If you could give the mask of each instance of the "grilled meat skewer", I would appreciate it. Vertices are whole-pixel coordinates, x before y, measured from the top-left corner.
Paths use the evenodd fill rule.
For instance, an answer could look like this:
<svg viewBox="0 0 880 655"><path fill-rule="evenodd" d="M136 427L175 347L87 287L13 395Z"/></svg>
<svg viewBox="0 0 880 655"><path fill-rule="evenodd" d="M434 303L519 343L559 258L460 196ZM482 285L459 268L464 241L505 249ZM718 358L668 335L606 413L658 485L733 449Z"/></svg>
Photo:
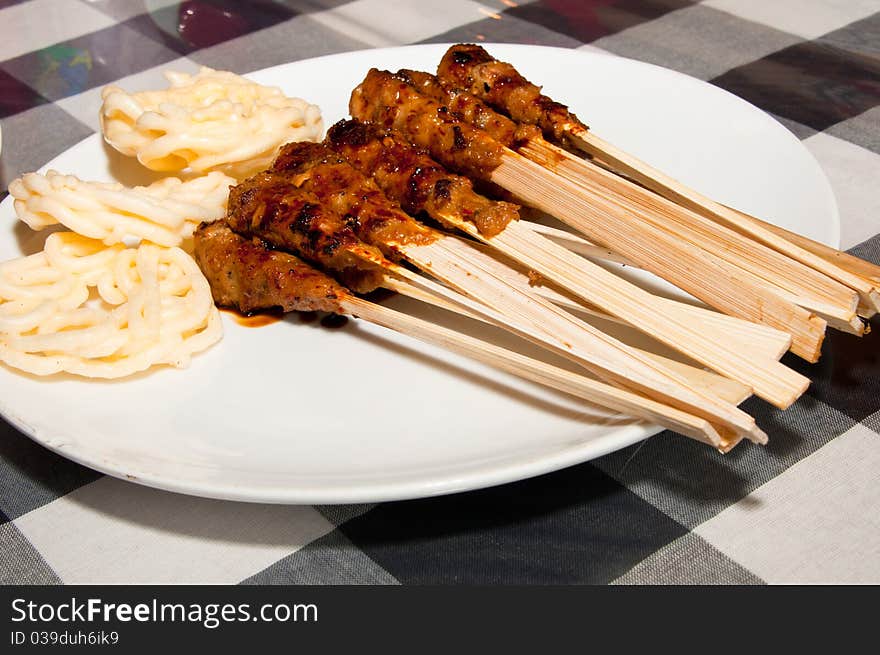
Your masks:
<svg viewBox="0 0 880 655"><path fill-rule="evenodd" d="M463 121L474 127L487 133L493 138L507 147L515 150L523 143L537 139L543 139L541 130L534 125L518 123L491 107L479 98L469 92L441 80L436 76L426 72L407 69L401 69L394 75L410 84L420 93L436 101L447 108L455 118Z"/></svg>
<svg viewBox="0 0 880 655"><path fill-rule="evenodd" d="M623 207L641 219L649 222L709 251L717 252L722 259L734 265L750 264L747 270L776 288L779 296L795 298L801 306L818 314L832 326L860 335L865 329L854 313L856 299L852 291L828 277L734 231L718 225L603 169L545 141L535 126L518 124L492 109L470 93L454 88L428 73L404 70L395 75L407 79L421 93L447 106L455 117L485 131L495 139L546 168L592 191L617 197Z"/></svg>
<svg viewBox="0 0 880 655"><path fill-rule="evenodd" d="M641 418L716 447L725 453L738 441L721 437L708 421L630 392L593 380L501 348L497 346L360 299L330 278L289 253L272 250L260 242L238 235L222 222L201 225L194 235L196 261L210 283L216 301L221 305L234 307L244 312L279 307L286 311L328 311L355 316L471 358L528 380L566 393L594 404Z"/></svg>
<svg viewBox="0 0 880 655"><path fill-rule="evenodd" d="M238 235L223 221L201 224L194 234L194 258L209 282L215 302L222 307L232 307L244 314L279 307L284 311L308 311L339 312L340 301L349 295L348 290L334 280L287 252L269 249L263 242Z"/></svg>
<svg viewBox="0 0 880 655"><path fill-rule="evenodd" d="M353 118L374 123L386 129L397 129L414 145L424 150L445 167L461 175L491 182L492 172L500 166L505 159L506 147L486 133L471 126L453 115L445 106L419 93L406 76L371 69L359 86L354 89L350 99L349 110Z"/></svg>
<svg viewBox="0 0 880 655"><path fill-rule="evenodd" d="M422 226L385 197L373 181L364 176L342 158L321 144L299 143L286 146L275 167L286 171L292 184L319 197L338 214L342 215L363 240L381 249L390 257L402 256L417 267L449 284L454 289L502 315L506 320L499 323L497 315L490 318L494 323L583 365L594 373L668 402L685 403L690 411L707 411L707 401L717 407L708 413L715 417L727 416L726 422L741 434L749 434L758 439L764 438L753 430L753 420L736 408L717 404L718 399L705 397L700 400L677 373L659 367L656 361L644 356L536 295L523 290L493 272L498 262L481 263L481 258L459 240ZM624 360L628 372L622 375Z"/></svg>
<svg viewBox="0 0 880 655"><path fill-rule="evenodd" d="M537 208L554 215L584 234L593 242L617 251L651 272L663 277L719 310L750 321L763 323L794 336L793 347L810 356L819 350L826 323L788 300L775 296L764 281L748 271L725 262L657 226L636 218L624 209L614 199L593 194L514 153L482 131L459 120L437 102L419 93L404 77L372 69L350 98L350 112L357 118L401 131L411 143L427 150L440 163L461 174L472 175L495 182ZM713 368L754 387L758 395L784 408L804 391L809 381L771 362L760 372L742 351L724 351L691 325L672 325L663 340L670 344L687 343L701 350L700 361L714 360ZM637 322L654 326L657 310L652 308Z"/></svg>
<svg viewBox="0 0 880 655"><path fill-rule="evenodd" d="M471 221L483 235L490 237L499 233L512 221L518 219L518 206L508 202L491 200L474 192L472 183L468 178L450 173L422 151L410 145L399 133L355 120L342 120L328 130L325 144L365 175L370 175L387 196L400 204L405 211L413 215L423 212L448 227L458 227L458 221ZM287 165L286 146L281 151L275 165L276 169Z"/></svg>
<svg viewBox="0 0 880 655"><path fill-rule="evenodd" d="M276 174L285 177L289 185L304 193L315 196L331 210L343 218L346 224L363 240L380 249L390 258L400 258L402 248L409 246L427 245L440 238L440 234L423 225L407 214L397 205L389 201L378 186L339 155L321 143L298 142L285 145L273 165Z"/></svg>
<svg viewBox="0 0 880 655"><path fill-rule="evenodd" d="M509 115L514 121L538 126L548 140L568 145L570 140L570 126L577 126L584 130L588 129L566 106L551 99L541 93L541 88L528 81L510 64L496 60L481 46L469 44L459 44L450 48L442 59L438 67L437 76L443 82L471 93L497 109Z"/></svg>
<svg viewBox="0 0 880 655"><path fill-rule="evenodd" d="M495 110L474 95L463 89L448 83L429 73L408 69L401 69L394 75L406 80L422 94L435 100L447 108L457 118L485 132L509 148L516 149L518 144L538 138L542 138L542 132L538 127L526 123L520 124Z"/></svg>
<svg viewBox="0 0 880 655"><path fill-rule="evenodd" d="M460 229L527 267L532 266L535 272L548 281L555 281L593 307L601 295L603 281L612 274L579 257L573 257L568 249L526 232L524 224L510 224L516 213L516 206L505 202L494 202L473 192L468 179L448 172L426 154L410 145L398 132L353 120L343 120L330 128L324 143L365 174L370 174L388 197L400 203L411 214L423 212L448 227ZM719 336L733 343L740 343L744 349L756 348L758 343L756 332L770 344L770 357L777 359L791 344L784 333L709 310L669 300L667 305L688 314L691 319L718 331ZM545 257L539 262L527 261L508 243L511 233L536 245L535 250L541 250ZM577 277L557 275L554 263ZM600 288L587 284L592 276L597 276ZM282 149L277 166L287 160ZM517 274L512 270L506 278L513 279ZM643 328L638 322L634 327Z"/></svg>
<svg viewBox="0 0 880 655"><path fill-rule="evenodd" d="M381 286L385 271L384 258L380 251L361 241L357 235L336 213L327 210L317 196L292 186L285 175L264 172L255 175L230 189L226 222L235 232L255 236L278 248L289 250L336 272L352 288L359 292L367 292ZM376 262L374 267L364 262Z"/></svg>
<svg viewBox="0 0 880 655"><path fill-rule="evenodd" d="M550 141L584 152L600 160L618 173L682 207L697 213L719 225L738 232L785 255L791 259L856 292L859 297L858 313L869 318L880 309L880 284L861 275L862 266L850 266L844 259L823 257L821 243L789 238L756 218L722 205L597 136L565 107L540 93L540 88L526 80L511 64L496 60L479 45L460 44L450 47L438 66L438 77L446 83L467 90L517 121L539 126Z"/></svg>

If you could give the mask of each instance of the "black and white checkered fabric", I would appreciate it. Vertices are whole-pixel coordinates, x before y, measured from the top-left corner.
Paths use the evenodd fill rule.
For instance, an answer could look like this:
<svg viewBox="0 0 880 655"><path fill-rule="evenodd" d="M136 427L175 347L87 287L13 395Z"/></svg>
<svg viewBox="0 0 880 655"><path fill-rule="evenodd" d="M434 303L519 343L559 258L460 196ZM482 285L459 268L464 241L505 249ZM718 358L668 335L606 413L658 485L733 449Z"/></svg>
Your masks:
<svg viewBox="0 0 880 655"><path fill-rule="evenodd" d="M106 477L49 453L5 423L0 423L0 583L486 583L709 583L880 582L880 324L862 341L839 333L829 334L820 364L808 366L791 357L786 362L813 380L809 393L783 414L756 400L745 405L772 438L766 449L745 444L723 458L707 447L665 433L593 462L526 481L454 496L368 506L321 507L253 505L174 495ZM3 197L8 183L96 131L100 87L114 81L132 89L159 83L164 68L191 71L202 65L242 72L334 52L424 42L514 42L600 50L665 66L722 86L772 114L800 138L829 176L841 210L843 246L872 262L880 257L880 0L705 0L554 0L304 1L158 0L0 0L0 121L3 139L0 180Z"/></svg>

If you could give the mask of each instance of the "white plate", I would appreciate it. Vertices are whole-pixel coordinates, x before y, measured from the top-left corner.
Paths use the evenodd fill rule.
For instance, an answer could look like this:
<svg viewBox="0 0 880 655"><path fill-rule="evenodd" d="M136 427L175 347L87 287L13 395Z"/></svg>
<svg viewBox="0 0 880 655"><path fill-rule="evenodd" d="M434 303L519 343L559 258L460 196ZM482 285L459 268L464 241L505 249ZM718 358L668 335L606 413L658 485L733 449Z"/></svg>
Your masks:
<svg viewBox="0 0 880 655"><path fill-rule="evenodd" d="M88 382L71 377L37 381L0 366L0 412L17 427L52 451L105 473L163 489L216 498L281 503L366 502L427 496L483 487L559 469L622 448L656 432L657 428L623 420L358 320L342 330L326 330L292 319L259 329L244 328L224 318L225 339L183 371L163 368L123 382ZM767 115L724 91L671 71L622 58L561 49L491 44L490 52L515 64L528 78L545 83L548 94L567 103L601 135L720 200L829 244L837 244L839 234L835 201L820 167L797 139ZM348 53L293 63L254 73L252 77L321 105L328 126L347 114L348 94L370 67L434 69L446 46L429 45ZM46 165L88 179L116 179L132 185L149 179L136 165L108 151L94 135ZM0 208L0 260L39 250L43 237L15 223L10 198Z"/></svg>

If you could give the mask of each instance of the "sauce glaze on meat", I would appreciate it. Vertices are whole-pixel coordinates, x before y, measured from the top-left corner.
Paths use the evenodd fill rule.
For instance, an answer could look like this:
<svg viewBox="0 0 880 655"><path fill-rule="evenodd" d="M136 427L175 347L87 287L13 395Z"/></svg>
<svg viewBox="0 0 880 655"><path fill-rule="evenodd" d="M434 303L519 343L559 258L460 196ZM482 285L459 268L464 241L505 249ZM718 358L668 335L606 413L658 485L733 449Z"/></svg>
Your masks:
<svg viewBox="0 0 880 655"><path fill-rule="evenodd" d="M289 175L284 173L261 172L230 189L226 222L235 232L259 238L276 248L294 253L335 273L356 292L369 292L381 284L384 273L380 268L371 269L357 253L366 253L376 260L382 260L381 252L363 243L343 218L327 206L321 198L291 182Z"/></svg>
<svg viewBox="0 0 880 655"><path fill-rule="evenodd" d="M547 139L567 146L568 139L566 126L571 125L587 128L566 106L552 100L541 93L541 88L528 81L510 64L496 60L481 46L472 44L460 44L450 47L438 66L437 76L443 82L468 91L518 122L536 125L541 129Z"/></svg>
<svg viewBox="0 0 880 655"><path fill-rule="evenodd" d="M200 225L194 235L194 258L209 282L215 302L222 307L232 307L245 314L260 310L280 308L284 311L312 311L341 312L339 302L349 295L347 290L330 278L289 253L269 249L264 243L235 234L223 221Z"/></svg>
<svg viewBox="0 0 880 655"><path fill-rule="evenodd" d="M437 234L405 213L398 204L389 199L373 181L324 144L298 142L285 145L280 152L273 167L277 174L286 176L290 183L318 198L319 202L344 219L345 225L355 232L359 238L379 249L389 258L399 258L401 246L426 245L436 240Z"/></svg>
<svg viewBox="0 0 880 655"><path fill-rule="evenodd" d="M325 141L328 146L364 174L370 174L387 196L400 204L404 210L413 215L424 212L439 222L447 225L448 217L474 223L481 234L491 238L501 232L511 220L518 220L518 205L506 202L496 202L475 193L471 181L464 177L449 173L426 153L409 144L399 133L355 120L342 120L329 129Z"/></svg>
<svg viewBox="0 0 880 655"><path fill-rule="evenodd" d="M455 117L446 106L422 94L403 76L397 76L385 71L371 69L363 81L352 93L349 105L350 114L361 121L375 123L385 128L399 131L414 145L427 151L433 158L446 167L460 174L481 179L488 179L492 171L501 164L505 147L490 136Z"/></svg>

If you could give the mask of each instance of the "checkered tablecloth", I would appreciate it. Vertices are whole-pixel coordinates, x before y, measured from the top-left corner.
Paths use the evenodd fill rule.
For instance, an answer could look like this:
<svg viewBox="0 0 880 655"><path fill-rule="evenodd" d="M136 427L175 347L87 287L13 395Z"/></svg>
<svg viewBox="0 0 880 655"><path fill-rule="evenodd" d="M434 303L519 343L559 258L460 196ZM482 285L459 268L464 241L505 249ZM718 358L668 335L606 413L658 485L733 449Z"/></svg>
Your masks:
<svg viewBox="0 0 880 655"><path fill-rule="evenodd" d="M273 506L214 501L162 492L100 475L46 451L5 423L0 423L0 583L202 582L211 583L705 583L880 582L880 322L872 335L861 340L831 332L818 365L785 360L814 381L806 395L784 414L757 400L744 405L772 438L766 449L745 444L726 456L667 433L595 461L530 480L453 496L369 506ZM0 0L0 190L18 175L34 169L96 130L100 87L114 81L131 90L159 84L161 69L194 70L199 64L241 72L334 52L424 42L513 42L600 50L669 67L725 88L768 111L800 138L830 178L841 210L843 247L875 263L880 257L880 0L552 0L304 1L160 0Z"/></svg>

